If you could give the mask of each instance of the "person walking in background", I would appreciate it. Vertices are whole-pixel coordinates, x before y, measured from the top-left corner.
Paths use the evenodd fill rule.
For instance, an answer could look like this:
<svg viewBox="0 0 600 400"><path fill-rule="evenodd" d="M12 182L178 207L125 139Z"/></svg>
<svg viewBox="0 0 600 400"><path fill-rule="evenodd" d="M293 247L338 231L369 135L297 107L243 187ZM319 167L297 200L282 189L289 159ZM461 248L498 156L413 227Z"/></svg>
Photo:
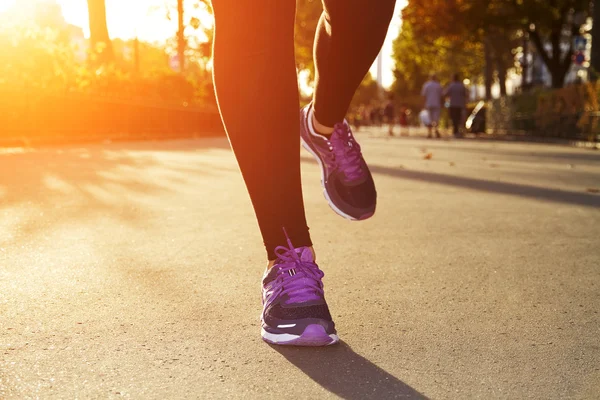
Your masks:
<svg viewBox="0 0 600 400"><path fill-rule="evenodd" d="M351 111L351 123L356 129L356 131L359 131L363 123L364 106L362 103L360 106L356 108Z"/></svg>
<svg viewBox="0 0 600 400"><path fill-rule="evenodd" d="M428 138L432 138L432 132L434 129L437 138L441 137L438 126L440 118L442 105L443 89L438 80L437 76L434 72L423 86L421 94L425 101L425 108L428 112L429 116L429 123L427 124L428 132Z"/></svg>
<svg viewBox="0 0 600 400"><path fill-rule="evenodd" d="M384 114L385 121L388 125L388 132L389 136L393 136L393 132L395 124L395 109L394 98L393 94L390 94L386 105L383 112Z"/></svg>
<svg viewBox="0 0 600 400"><path fill-rule="evenodd" d="M403 104L400 109L399 121L400 129L400 136L410 136L409 119L411 113L410 109L409 109Z"/></svg>
<svg viewBox="0 0 600 400"><path fill-rule="evenodd" d="M375 214L376 192L373 179L345 117L354 94L378 54L386 36L396 0L324 0L324 9L317 30L314 49L316 74L313 101L300 111L294 47L294 25L296 6L295 0L212 0L215 19L214 60L214 81L219 108L224 125L252 202L267 253L267 268L263 277L263 311L261 317L261 337L267 342L275 344L317 346L335 344L339 340L324 294L322 278L324 274L318 267L306 219L301 184L299 141L319 162L326 200L336 213L349 220L364 220ZM252 21L250 26L240 21Z"/></svg>
<svg viewBox="0 0 600 400"><path fill-rule="evenodd" d="M371 105L370 109L370 113L369 118L371 127L372 126L377 126L378 122L378 113L379 111L377 106Z"/></svg>
<svg viewBox="0 0 600 400"><path fill-rule="evenodd" d="M449 111L453 126L453 133L454 137L460 137L461 135L460 129L463 120L463 116L465 112L468 99L468 93L466 88L460 79L460 75L457 72L453 77L453 82L449 84L444 93L444 97L447 97L449 101Z"/></svg>
<svg viewBox="0 0 600 400"><path fill-rule="evenodd" d="M375 102L372 107L371 112L371 122L372 126L381 127L382 123L382 111L379 102Z"/></svg>

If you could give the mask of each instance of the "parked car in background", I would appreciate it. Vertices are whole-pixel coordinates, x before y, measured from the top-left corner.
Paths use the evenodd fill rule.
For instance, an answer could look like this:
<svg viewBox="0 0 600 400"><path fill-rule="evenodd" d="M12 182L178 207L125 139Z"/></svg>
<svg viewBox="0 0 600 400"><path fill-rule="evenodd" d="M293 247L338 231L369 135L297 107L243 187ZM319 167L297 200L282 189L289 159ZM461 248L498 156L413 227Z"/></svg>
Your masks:
<svg viewBox="0 0 600 400"><path fill-rule="evenodd" d="M486 105L485 101L480 101L476 106L466 121L465 126L468 132L477 134L486 132Z"/></svg>

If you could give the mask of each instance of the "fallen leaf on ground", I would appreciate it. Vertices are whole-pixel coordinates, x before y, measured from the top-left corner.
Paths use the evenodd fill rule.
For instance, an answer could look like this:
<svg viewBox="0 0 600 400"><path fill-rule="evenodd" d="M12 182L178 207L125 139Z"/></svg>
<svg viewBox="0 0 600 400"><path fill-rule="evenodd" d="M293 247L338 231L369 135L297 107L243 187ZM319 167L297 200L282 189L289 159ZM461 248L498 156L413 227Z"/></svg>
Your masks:
<svg viewBox="0 0 600 400"><path fill-rule="evenodd" d="M587 188L587 192L592 193L600 193L600 189L596 188Z"/></svg>
<svg viewBox="0 0 600 400"><path fill-rule="evenodd" d="M424 157L424 159L428 160L432 159L433 155L432 153L427 153Z"/></svg>

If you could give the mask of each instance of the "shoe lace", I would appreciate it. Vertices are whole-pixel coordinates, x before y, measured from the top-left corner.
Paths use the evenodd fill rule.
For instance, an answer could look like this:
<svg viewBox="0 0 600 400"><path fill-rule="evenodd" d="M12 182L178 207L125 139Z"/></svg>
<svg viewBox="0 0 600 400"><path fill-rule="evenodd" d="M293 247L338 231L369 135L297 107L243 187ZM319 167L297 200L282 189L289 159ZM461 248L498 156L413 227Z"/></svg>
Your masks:
<svg viewBox="0 0 600 400"><path fill-rule="evenodd" d="M277 258L278 272L275 281L275 291L276 297L283 295L287 295L291 302L297 302L322 299L324 295L323 284L321 279L325 275L318 267L316 263L303 260L295 249L286 233L287 241L289 247L281 246L276 247L275 251Z"/></svg>
<svg viewBox="0 0 600 400"><path fill-rule="evenodd" d="M360 146L355 140L349 127L344 123L337 123L334 127L334 131L329 142L330 154L332 154L335 161L335 165L341 170L347 180L355 180L361 178L364 174L361 161L362 155Z"/></svg>

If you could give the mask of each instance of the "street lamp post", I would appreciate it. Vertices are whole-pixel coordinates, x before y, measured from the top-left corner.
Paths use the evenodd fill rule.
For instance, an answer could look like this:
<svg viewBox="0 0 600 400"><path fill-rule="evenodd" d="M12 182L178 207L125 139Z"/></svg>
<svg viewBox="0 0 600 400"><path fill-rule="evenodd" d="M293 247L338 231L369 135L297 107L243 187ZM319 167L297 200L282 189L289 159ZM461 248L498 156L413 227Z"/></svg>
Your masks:
<svg viewBox="0 0 600 400"><path fill-rule="evenodd" d="M376 61L376 66L377 82L379 91L379 95L381 99L383 96L384 91L383 84L383 53L381 50Z"/></svg>

